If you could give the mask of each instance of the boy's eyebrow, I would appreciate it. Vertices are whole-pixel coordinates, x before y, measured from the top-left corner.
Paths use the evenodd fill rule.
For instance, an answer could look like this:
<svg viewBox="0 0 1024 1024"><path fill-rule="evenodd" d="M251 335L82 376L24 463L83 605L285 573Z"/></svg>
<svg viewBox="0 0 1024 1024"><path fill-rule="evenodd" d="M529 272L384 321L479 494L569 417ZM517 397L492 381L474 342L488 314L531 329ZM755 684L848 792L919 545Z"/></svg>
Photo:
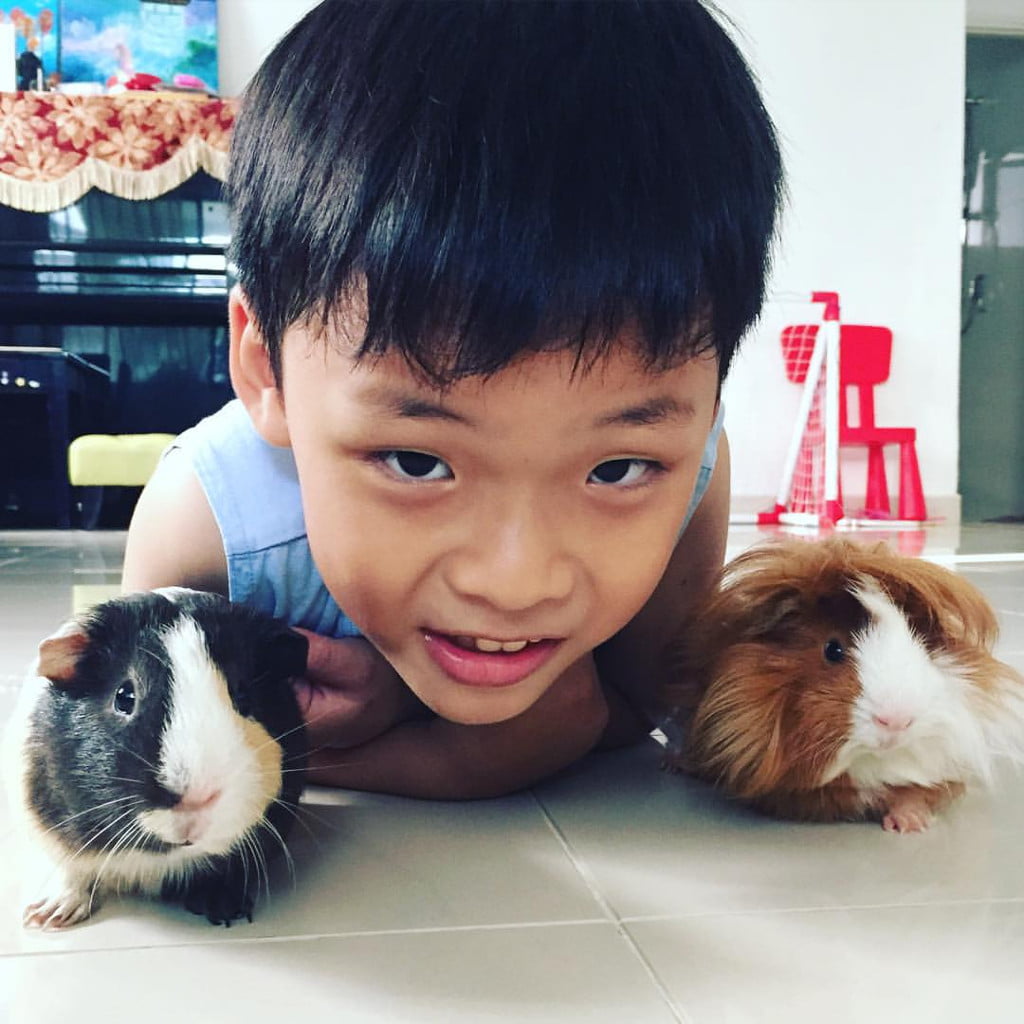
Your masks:
<svg viewBox="0 0 1024 1024"><path fill-rule="evenodd" d="M695 414L695 406L688 400L680 401L670 396L661 396L599 416L594 425L598 427L625 425L645 426L654 425L670 420L691 419Z"/></svg>
<svg viewBox="0 0 1024 1024"><path fill-rule="evenodd" d="M680 401L671 396L661 396L601 415L594 421L597 428L620 425L647 426L659 424L671 420L691 419L695 414L695 408L689 400ZM399 391L382 389L373 391L370 396L371 401L385 412L400 418L426 420L440 420L473 426L471 419L437 402Z"/></svg>
<svg viewBox="0 0 1024 1024"><path fill-rule="evenodd" d="M432 419L449 421L472 426L472 421L461 414L436 402L395 390L385 389L375 389L369 395L370 401L389 414L400 418L413 419Z"/></svg>

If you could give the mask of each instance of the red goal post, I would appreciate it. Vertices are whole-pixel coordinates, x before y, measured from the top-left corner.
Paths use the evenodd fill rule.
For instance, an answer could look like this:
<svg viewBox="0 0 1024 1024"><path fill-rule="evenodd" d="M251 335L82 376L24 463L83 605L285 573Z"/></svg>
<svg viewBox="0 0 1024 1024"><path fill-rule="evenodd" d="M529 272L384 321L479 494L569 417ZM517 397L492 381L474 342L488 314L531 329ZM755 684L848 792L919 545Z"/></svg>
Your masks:
<svg viewBox="0 0 1024 1024"><path fill-rule="evenodd" d="M839 451L839 386L840 301L837 292L815 291L810 294L809 302L816 311L815 321L783 327L781 339L787 378L803 388L774 505L771 509L756 514L729 516L732 523L780 524L808 528L834 527L844 524L840 482Z"/></svg>

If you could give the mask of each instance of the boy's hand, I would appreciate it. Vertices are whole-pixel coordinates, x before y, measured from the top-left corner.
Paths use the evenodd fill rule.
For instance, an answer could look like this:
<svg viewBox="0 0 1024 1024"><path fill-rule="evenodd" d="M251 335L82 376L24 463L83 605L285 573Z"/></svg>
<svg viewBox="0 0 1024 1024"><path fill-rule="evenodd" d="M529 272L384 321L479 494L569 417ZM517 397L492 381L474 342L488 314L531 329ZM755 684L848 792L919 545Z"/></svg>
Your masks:
<svg viewBox="0 0 1024 1024"><path fill-rule="evenodd" d="M300 709L306 722L310 747L346 748L361 744L379 735L397 723L421 716L425 709L382 655L364 638L329 638L303 629L295 629L306 637L309 643L306 677L294 681Z"/></svg>
<svg viewBox="0 0 1024 1024"><path fill-rule="evenodd" d="M595 746L608 722L608 707L590 655L571 666L530 708L514 718L494 724L468 725L455 723L433 716L416 721L403 721L343 757L331 749L315 750L310 760L310 783L423 798L462 799L498 796L524 788L577 760Z"/></svg>

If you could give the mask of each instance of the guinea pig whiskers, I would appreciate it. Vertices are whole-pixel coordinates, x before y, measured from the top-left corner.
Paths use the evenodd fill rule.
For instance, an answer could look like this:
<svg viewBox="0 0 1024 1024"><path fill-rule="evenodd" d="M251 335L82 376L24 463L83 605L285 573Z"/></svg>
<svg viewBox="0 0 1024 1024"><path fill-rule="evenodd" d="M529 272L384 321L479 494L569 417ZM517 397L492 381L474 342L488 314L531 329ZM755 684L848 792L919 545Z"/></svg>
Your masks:
<svg viewBox="0 0 1024 1024"><path fill-rule="evenodd" d="M252 850L252 840L249 830L240 837L238 849L238 853L241 864L243 876L243 888L247 893L250 889L249 882L250 872L249 861ZM257 871L257 892L259 880L258 868L254 860L254 867ZM267 894L269 898L269 889Z"/></svg>
<svg viewBox="0 0 1024 1024"><path fill-rule="evenodd" d="M249 840L252 846L254 854L254 861L257 868L257 882L262 875L264 892L269 901L270 895L270 876L266 853L264 849L255 837L256 831L264 825L262 819L250 835ZM291 864L289 864L289 871L293 887L295 883L295 876Z"/></svg>
<svg viewBox="0 0 1024 1024"><path fill-rule="evenodd" d="M76 856L98 840L103 834L113 828L124 819L134 815L135 811L135 807L133 806L124 811L90 836L86 840L75 854ZM100 850L109 849L106 839L100 845ZM116 835L120 835L119 831Z"/></svg>
<svg viewBox="0 0 1024 1024"><path fill-rule="evenodd" d="M281 847L283 855L293 886L296 884L296 874L294 860L286 845L283 837L280 832L269 819L265 814L259 823L259 827L263 828L275 838ZM269 874L266 870L265 861L264 863L264 869L269 882ZM260 856L262 860L263 855L261 850Z"/></svg>
<svg viewBox="0 0 1024 1024"><path fill-rule="evenodd" d="M141 762L155 774L159 774L160 770L157 766L153 765L150 761L137 752L122 744L114 742L114 746L119 749L133 756Z"/></svg>
<svg viewBox="0 0 1024 1024"><path fill-rule="evenodd" d="M133 794L116 798L87 808L66 817L43 831L44 835L59 829L68 823L76 819L122 802L131 801L140 801L141 798Z"/></svg>
<svg viewBox="0 0 1024 1024"><path fill-rule="evenodd" d="M258 750L273 743L278 743L285 738L305 728L307 723L301 721L300 724L292 728L273 736L269 736L267 740L256 748Z"/></svg>
<svg viewBox="0 0 1024 1024"><path fill-rule="evenodd" d="M130 839L134 836L133 846L137 846L143 837L144 831L138 820L131 820L119 832L110 848L106 857L96 872L95 878L91 887L88 906L91 913L94 901L104 873L113 858L127 847Z"/></svg>
<svg viewBox="0 0 1024 1024"><path fill-rule="evenodd" d="M141 803L140 798L129 795L98 804L69 816L43 831L44 835L59 829L64 825L77 818L130 800L134 804ZM91 843L110 826L133 812L133 806L102 828L88 837L76 850L70 852L62 857L55 870L59 870L61 865L69 865L85 853Z"/></svg>
<svg viewBox="0 0 1024 1024"><path fill-rule="evenodd" d="M161 649L148 646L144 643L139 643L138 650L142 653L150 657L170 673L173 673L173 666L169 658L165 657L164 653Z"/></svg>
<svg viewBox="0 0 1024 1024"><path fill-rule="evenodd" d="M106 775L105 778L109 780L119 781L133 784L139 786L141 789L145 784L144 780L112 775Z"/></svg>
<svg viewBox="0 0 1024 1024"><path fill-rule="evenodd" d="M90 848L104 833L117 826L119 822L135 813L136 807L142 801L138 799L127 809L85 838L78 848L67 855L65 859L66 863L70 864L87 852ZM106 842L100 844L100 851L106 848Z"/></svg>
<svg viewBox="0 0 1024 1024"><path fill-rule="evenodd" d="M300 769L285 769L284 772L292 772L303 771L311 775L310 784L315 785L323 785L323 783L318 783L315 777L312 777L314 773L335 768L348 768L357 766L366 762L355 760L343 760L339 761L326 763L318 763L310 768Z"/></svg>
<svg viewBox="0 0 1024 1024"><path fill-rule="evenodd" d="M310 726L328 715L330 711L324 711L310 719L302 721L299 725L270 737L255 749L258 750L272 743L280 744L283 739ZM284 759L286 761L308 756L309 751Z"/></svg>
<svg viewBox="0 0 1024 1024"><path fill-rule="evenodd" d="M325 743L317 746L289 756L282 759L283 765L293 761L308 759L312 755L326 749L331 749L329 744ZM298 769L287 769L293 771Z"/></svg>
<svg viewBox="0 0 1024 1024"><path fill-rule="evenodd" d="M283 763L287 763L287 761L303 758L309 759L314 755L326 750L347 750L356 748L341 747L325 742L309 749L300 754L293 755L292 757L283 759Z"/></svg>
<svg viewBox="0 0 1024 1024"><path fill-rule="evenodd" d="M314 831L303 817L303 812L320 824L325 826L329 824L326 820L310 812L305 805L295 806L276 797L273 802L277 804L284 810L291 814L294 821L305 829L313 842L320 846L319 840Z"/></svg>
<svg viewBox="0 0 1024 1024"><path fill-rule="evenodd" d="M237 851L241 864L243 875L243 887L246 891L250 891L250 859L252 864L252 870L255 876L255 890L257 894L262 887L268 900L270 896L269 873L264 855L255 837L255 833L261 824L260 823L246 831L240 838Z"/></svg>
<svg viewBox="0 0 1024 1024"><path fill-rule="evenodd" d="M94 841L105 832L114 827L121 821L134 813L134 805L127 810L123 812L91 835L75 850L71 852L63 859L63 863L70 864L83 855ZM110 856L110 853L97 873L89 901L89 909L91 913L96 887L99 881L99 877ZM129 822L117 832L118 836L124 831L131 828L133 824L138 828L138 822ZM142 803L138 798L131 798L137 803ZM108 803L118 803L122 800L115 800ZM107 803L99 806L108 806ZM95 810L95 807L88 810Z"/></svg>

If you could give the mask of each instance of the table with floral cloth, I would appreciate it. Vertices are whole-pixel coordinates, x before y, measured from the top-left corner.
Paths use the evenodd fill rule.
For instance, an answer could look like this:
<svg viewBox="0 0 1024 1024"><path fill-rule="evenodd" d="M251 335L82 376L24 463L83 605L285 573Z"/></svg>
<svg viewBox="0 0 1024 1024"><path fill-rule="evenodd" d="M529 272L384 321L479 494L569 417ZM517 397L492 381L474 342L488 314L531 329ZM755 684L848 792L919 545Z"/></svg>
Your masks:
<svg viewBox="0 0 1024 1024"><path fill-rule="evenodd" d="M202 169L222 181L225 177L230 132L237 112L237 101L178 93L132 92L108 96L78 96L44 92L0 93L0 204L27 211L50 212L72 204L92 187L130 200L150 200L174 188Z"/></svg>

